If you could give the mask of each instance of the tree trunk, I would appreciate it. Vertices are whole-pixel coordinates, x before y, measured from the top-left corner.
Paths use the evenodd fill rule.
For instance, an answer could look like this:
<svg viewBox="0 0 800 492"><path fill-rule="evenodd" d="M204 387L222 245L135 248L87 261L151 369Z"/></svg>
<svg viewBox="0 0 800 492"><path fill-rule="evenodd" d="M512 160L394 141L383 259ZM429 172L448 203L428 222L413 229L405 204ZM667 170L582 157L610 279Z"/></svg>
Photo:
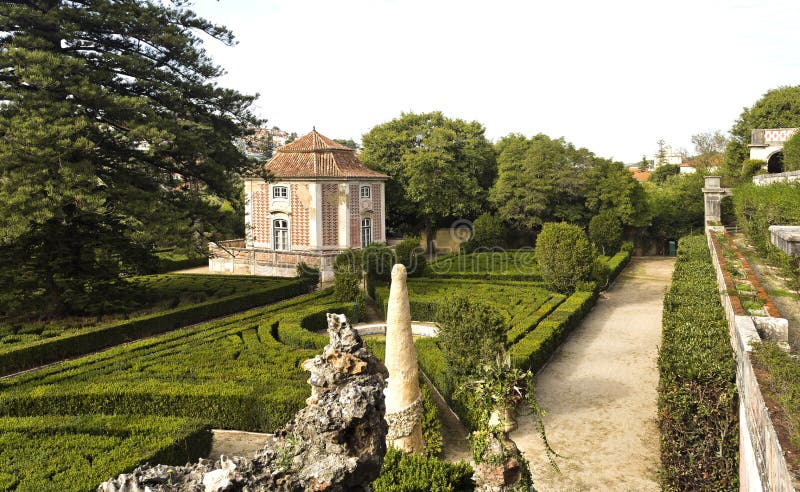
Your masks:
<svg viewBox="0 0 800 492"><path fill-rule="evenodd" d="M432 221L428 218L426 218L425 221L426 248L426 254L431 255L435 254L434 243L434 237L433 239L434 231L434 225Z"/></svg>

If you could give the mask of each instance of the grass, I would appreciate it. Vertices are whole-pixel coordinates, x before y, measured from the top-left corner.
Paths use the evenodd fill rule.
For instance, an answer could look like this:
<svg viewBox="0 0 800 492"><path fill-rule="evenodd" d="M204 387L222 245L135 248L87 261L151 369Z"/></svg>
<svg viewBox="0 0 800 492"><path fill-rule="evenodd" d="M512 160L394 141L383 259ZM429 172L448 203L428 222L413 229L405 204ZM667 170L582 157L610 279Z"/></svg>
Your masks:
<svg viewBox="0 0 800 492"><path fill-rule="evenodd" d="M764 342L753 346L753 359L755 363L765 368L768 376L768 381L762 385L762 390L770 396L772 400L778 403L785 414L789 439L795 450L800 449L800 361L796 358L782 350L775 342Z"/></svg>

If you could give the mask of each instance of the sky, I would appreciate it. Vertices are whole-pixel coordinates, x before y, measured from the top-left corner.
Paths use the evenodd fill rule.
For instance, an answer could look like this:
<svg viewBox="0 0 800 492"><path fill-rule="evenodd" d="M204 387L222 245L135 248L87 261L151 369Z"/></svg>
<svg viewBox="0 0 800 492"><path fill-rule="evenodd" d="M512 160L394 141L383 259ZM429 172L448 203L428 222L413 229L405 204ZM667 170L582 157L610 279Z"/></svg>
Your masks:
<svg viewBox="0 0 800 492"><path fill-rule="evenodd" d="M408 112L442 111L448 117L480 122L493 142L510 133L561 137L602 157L631 163L656 153L659 138L676 149L693 150L691 135L712 130L728 131L745 107L752 106L766 91L780 86L800 84L800 30L795 26L800 12L799 0L673 0L667 1L527 0L462 1L434 0L195 0L191 8L203 18L231 28L239 43L232 48L212 39L203 44L208 54L228 72L217 83L249 94L260 93L254 112L272 125L302 135L314 128L330 138L359 139L373 127Z"/></svg>

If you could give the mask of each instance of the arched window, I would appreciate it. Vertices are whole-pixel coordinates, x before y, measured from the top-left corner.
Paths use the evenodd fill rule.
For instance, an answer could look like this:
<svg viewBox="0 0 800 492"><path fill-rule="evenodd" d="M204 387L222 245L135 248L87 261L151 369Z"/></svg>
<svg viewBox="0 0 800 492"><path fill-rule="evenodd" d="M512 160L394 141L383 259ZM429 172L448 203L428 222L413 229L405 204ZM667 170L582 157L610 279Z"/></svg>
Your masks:
<svg viewBox="0 0 800 492"><path fill-rule="evenodd" d="M360 191L360 198L370 198L371 196L371 187L369 186L361 186Z"/></svg>
<svg viewBox="0 0 800 492"><path fill-rule="evenodd" d="M289 236L288 221L284 219L275 219L273 222L273 249L276 251L282 251L289 250Z"/></svg>
<svg viewBox="0 0 800 492"><path fill-rule="evenodd" d="M364 218L361 222L361 244L362 248L368 246L372 241L372 222L370 218Z"/></svg>

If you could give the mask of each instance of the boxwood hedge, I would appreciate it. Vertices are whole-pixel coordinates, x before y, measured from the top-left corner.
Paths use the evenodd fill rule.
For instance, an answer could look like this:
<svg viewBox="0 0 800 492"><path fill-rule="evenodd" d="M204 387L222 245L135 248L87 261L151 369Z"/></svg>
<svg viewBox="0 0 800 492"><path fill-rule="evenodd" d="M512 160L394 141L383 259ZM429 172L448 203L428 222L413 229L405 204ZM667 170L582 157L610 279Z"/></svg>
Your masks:
<svg viewBox="0 0 800 492"><path fill-rule="evenodd" d="M266 288L232 295L196 304L176 308L106 325L95 326L65 333L59 336L10 345L0 346L0 376L38 366L42 364L60 360L84 354L122 343L171 330L299 295L305 292L305 288L301 282L292 280L283 280Z"/></svg>
<svg viewBox="0 0 800 492"><path fill-rule="evenodd" d="M661 479L664 490L738 490L738 414L736 382L736 367L724 312L720 302L716 277L704 236L692 236L680 239L672 284L664 299L662 345L659 352L658 420L661 436Z"/></svg>
<svg viewBox="0 0 800 492"><path fill-rule="evenodd" d="M90 415L92 416L68 416L6 417L0 418L0 490L71 492L93 492L98 484L110 478L129 471L143 463L186 463L207 455L210 451L212 438L209 426L202 421L173 418Z"/></svg>

